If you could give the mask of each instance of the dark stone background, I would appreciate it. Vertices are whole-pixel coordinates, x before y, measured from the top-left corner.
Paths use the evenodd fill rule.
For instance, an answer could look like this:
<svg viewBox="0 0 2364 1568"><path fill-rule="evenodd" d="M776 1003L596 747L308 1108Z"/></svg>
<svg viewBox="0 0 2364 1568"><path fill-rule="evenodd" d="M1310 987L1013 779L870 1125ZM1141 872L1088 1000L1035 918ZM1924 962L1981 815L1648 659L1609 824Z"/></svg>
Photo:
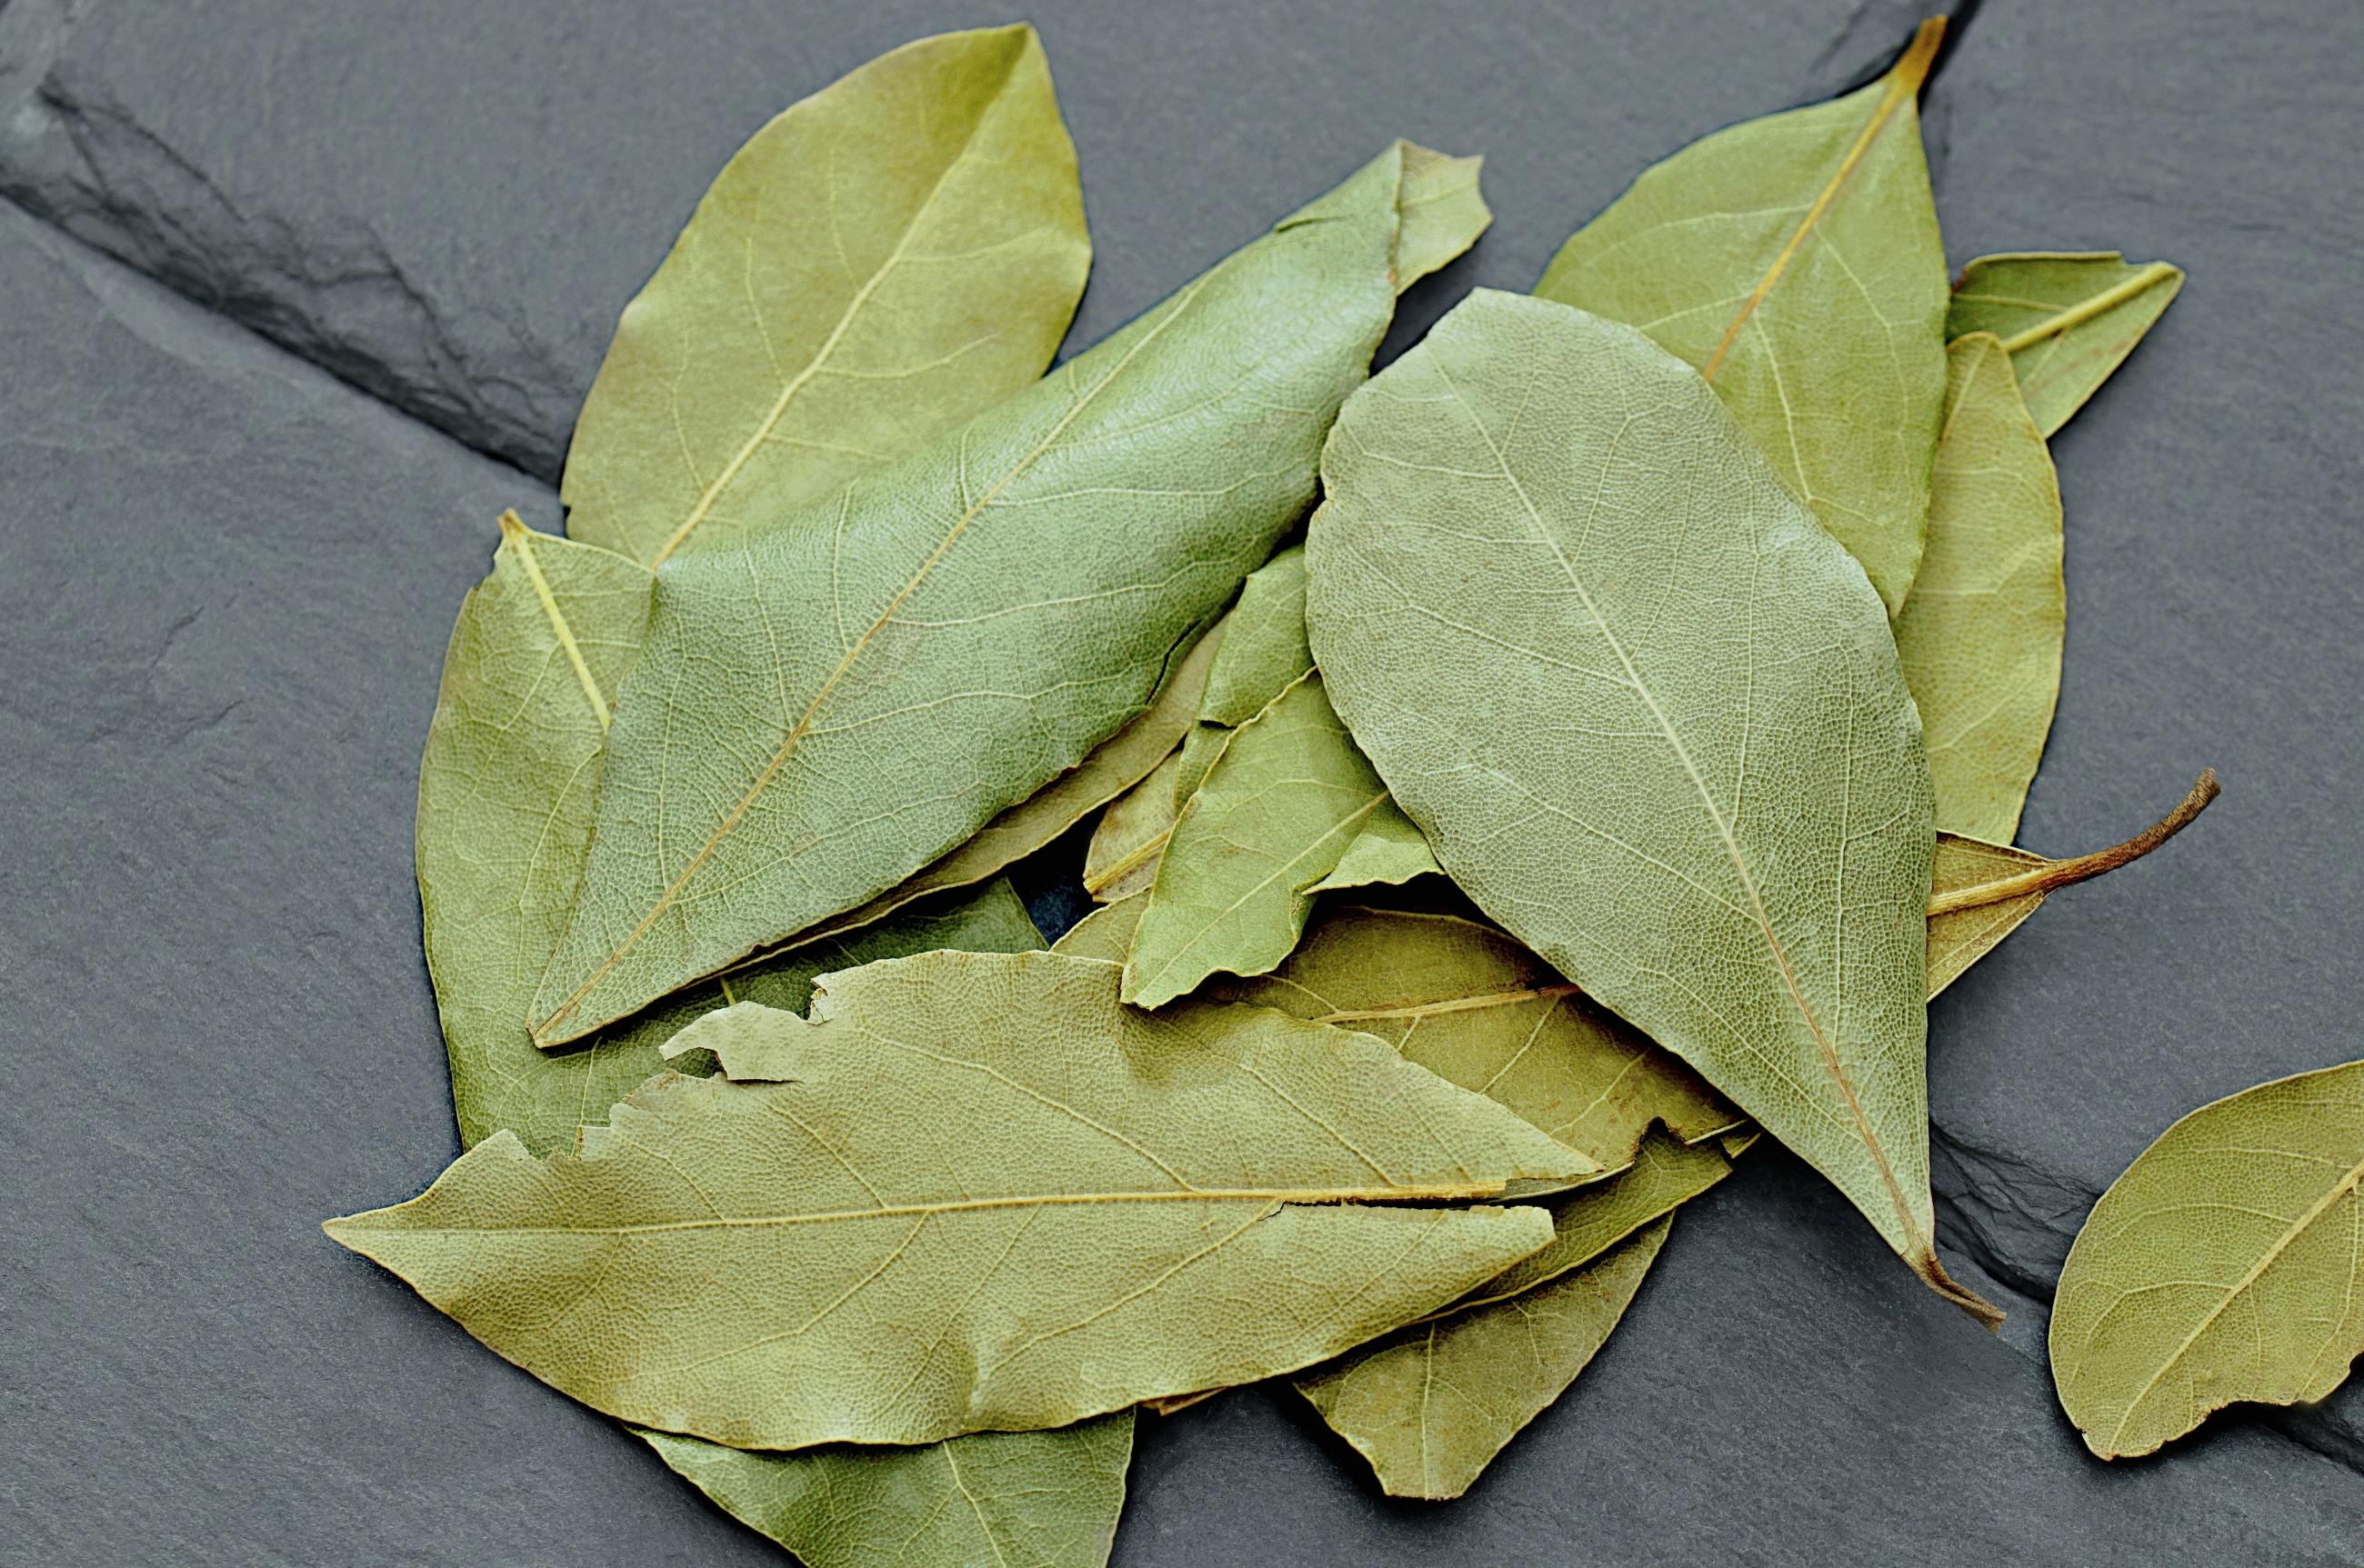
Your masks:
<svg viewBox="0 0 2364 1568"><path fill-rule="evenodd" d="M612 322L732 148L783 105L911 35L1004 17L947 4L787 0L425 0L377 8L329 0L0 0L0 984L15 1025L0 1080L0 1562L31 1564L708 1564L780 1560L604 1422L511 1369L317 1229L318 1219L415 1191L455 1146L408 866L411 792L446 632L509 504L554 527L550 481ZM2057 1416L2041 1359L2042 1301L2091 1197L2183 1110L2256 1081L2361 1055L2350 988L2364 935L2364 830L2358 825L2364 311L2356 304L2364 12L2347 0L1990 0L1950 51L1929 98L1930 146L1951 251L2116 247L2192 272L2166 322L2056 444L2068 511L2069 643L2060 715L2022 840L2063 854L2124 837L2213 762L2227 794L2193 831L2150 862L2062 896L1933 1010L1933 1096L1944 1232L1957 1262L2022 1299L1998 1341L1923 1293L1835 1196L1784 1155L1762 1156L1685 1218L1623 1328L1584 1378L1455 1506L1392 1505L1285 1392L1246 1391L1143 1430L1118 1563L2364 1563L2364 1397L2218 1422L2155 1462L2101 1466ZM1098 256L1075 342L1097 339L1400 135L1488 156L1496 228L1406 309L1404 342L1469 284L1526 289L1556 243L1649 162L1714 126L1824 95L1879 70L1914 19L1890 0L1630 0L1623 4L1047 0L1035 6L1082 158Z"/></svg>

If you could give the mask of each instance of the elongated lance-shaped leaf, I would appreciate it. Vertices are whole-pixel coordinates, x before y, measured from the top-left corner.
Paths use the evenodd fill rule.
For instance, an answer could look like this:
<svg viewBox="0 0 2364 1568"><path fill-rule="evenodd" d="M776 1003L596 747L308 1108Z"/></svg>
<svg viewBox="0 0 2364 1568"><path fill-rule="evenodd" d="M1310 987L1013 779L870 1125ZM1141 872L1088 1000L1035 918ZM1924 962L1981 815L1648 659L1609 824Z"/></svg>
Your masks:
<svg viewBox="0 0 2364 1568"><path fill-rule="evenodd" d="M1461 1496L1514 1436L1566 1390L1601 1347L1631 1302L1672 1224L1670 1214L1589 1266L1505 1301L1405 1329L1298 1380L1297 1386L1325 1421L1369 1461L1383 1489L1391 1496L1445 1500Z"/></svg>
<svg viewBox="0 0 2364 1568"><path fill-rule="evenodd" d="M1645 172L1625 194L1570 239L1547 269L1535 293L1634 326L1700 371L1768 457L1784 483L1857 558L1891 611L1905 601L1922 554L1933 448L1946 382L1943 334L1948 301L1946 272L1917 120L1917 95L1943 37L1943 18L1927 22L1884 80L1827 103L1750 121L1711 135Z"/></svg>
<svg viewBox="0 0 2364 1568"><path fill-rule="evenodd" d="M919 1447L826 1448L791 1454L751 1452L660 1431L641 1431L668 1465L737 1518L792 1551L806 1568L1100 1568L1107 1561L1123 1497L1133 1429L1133 1413L1127 1411L1046 1432L984 1433Z"/></svg>
<svg viewBox="0 0 2364 1568"><path fill-rule="evenodd" d="M1304 626L1304 558L1301 544L1285 549L1247 577L1225 629L1226 647L1219 652L1201 702L1199 721L1186 740L1174 786L1173 804L1177 813L1196 791L1233 730L1248 722L1313 668Z"/></svg>
<svg viewBox="0 0 2364 1568"><path fill-rule="evenodd" d="M1511 937L1476 918L1444 910L1333 906L1319 915L1305 940L1274 973L1257 980L1215 982L1210 996L1277 1007L1296 1017L1377 1035L1439 1076L1495 1099L1607 1171L1632 1163L1647 1129L1659 1123L1685 1142L1700 1142L1741 1124L1742 1114L1682 1062L1594 1002Z"/></svg>
<svg viewBox="0 0 2364 1568"><path fill-rule="evenodd" d="M2163 261L2134 265L2113 251L2091 253L2018 253L1984 256L1968 263L1954 290L1947 326L1948 337L1991 331L2010 353L2023 396L2039 431L2047 438L2064 425L2132 351L2180 292L2184 273Z"/></svg>
<svg viewBox="0 0 2364 1568"><path fill-rule="evenodd" d="M2167 817L2119 845L2069 859L2051 860L2028 851L1941 832L1936 840L1927 927L1926 960L1928 993L1932 999L2027 919L2051 891L2111 872L2150 852L2193 821L2220 791L2213 771L2205 769L2185 798Z"/></svg>
<svg viewBox="0 0 2364 1568"><path fill-rule="evenodd" d="M1533 1208L1406 1205L1404 1199L1485 1198L1518 1179L1571 1179L1590 1163L1494 1104L1405 1062L1382 1041L1248 1007L1188 1007L1154 1016L1121 1004L1116 966L1063 955L945 952L880 963L823 979L810 1020L775 1011L768 1040L735 1008L715 1016L712 1042L729 1072L749 1067L777 1084L659 1077L585 1133L580 1154L537 1162L507 1135L479 1144L410 1203L330 1223L332 1237L389 1267L507 1358L585 1402L635 1423L753 1449L836 1441L919 1443L966 1432L1057 1427L1142 1400L1291 1372L1433 1309L1549 1241L1550 1219ZM673 1042L685 1050L709 1044L704 1021Z"/></svg>
<svg viewBox="0 0 2364 1568"><path fill-rule="evenodd" d="M1096 903L1109 904L1148 890L1176 817L1173 786L1181 771L1182 751L1178 749L1134 788L1108 806L1088 843L1082 875L1083 886ZM1112 956L1121 962L1122 951Z"/></svg>
<svg viewBox="0 0 2364 1568"><path fill-rule="evenodd" d="M1312 887L1333 873L1349 847L1377 822L1390 842L1421 846L1401 858L1404 879L1433 866L1423 845L1331 707L1317 673L1294 682L1261 713L1236 730L1181 811L1165 848L1126 967L1125 1000L1152 1008L1189 992L1214 973L1250 975L1269 972L1293 950L1312 906Z"/></svg>
<svg viewBox="0 0 2364 1568"><path fill-rule="evenodd" d="M742 547L678 556L662 575L645 646L619 699L579 900L532 1010L541 1045L572 1040L893 887L1070 767L1143 707L1183 644L1210 619L1311 499L1318 443L1339 400L1360 381L1412 268L1475 238L1458 201L1406 206L1408 153L1401 145L1093 350L929 449L853 483L797 523L753 530Z"/></svg>
<svg viewBox="0 0 2364 1568"><path fill-rule="evenodd" d="M2289 1405L2323 1399L2345 1380L2364 1342L2364 1062L2264 1083L2193 1111L2161 1134L2100 1198L2064 1264L2049 1330L2049 1354L2060 1403L2095 1453L2105 1459L2145 1454L2191 1430L2212 1411L2241 1400Z"/></svg>
<svg viewBox="0 0 2364 1568"><path fill-rule="evenodd" d="M2052 460L2017 391L2010 358L1991 333L1960 337L1948 348L1949 381L1930 501L1928 546L1912 594L1893 622L1900 660L1923 719L1939 829L2006 844L2013 839L2050 728L2057 696L2065 622L2061 499Z"/></svg>
<svg viewBox="0 0 2364 1568"><path fill-rule="evenodd" d="M1066 332L1090 260L1076 160L1034 29L1021 25L925 38L883 56L791 107L754 135L726 165L652 281L627 307L573 436L563 487L573 535L655 565L682 551L732 543L746 528L786 519L790 504L829 494L855 474L921 444L1040 376Z"/></svg>
<svg viewBox="0 0 2364 1568"><path fill-rule="evenodd" d="M1324 455L1324 502L1309 530L1309 623L1335 707L1449 873L1484 910L1592 996L1673 1051L1839 1185L1931 1287L1990 1320L1994 1310L1948 1280L1935 1252L1928 1182L1924 957L1934 831L1928 767L1885 617L1861 570L1787 493L1747 436L1691 369L1630 328L1543 300L1478 292L1345 406Z"/></svg>

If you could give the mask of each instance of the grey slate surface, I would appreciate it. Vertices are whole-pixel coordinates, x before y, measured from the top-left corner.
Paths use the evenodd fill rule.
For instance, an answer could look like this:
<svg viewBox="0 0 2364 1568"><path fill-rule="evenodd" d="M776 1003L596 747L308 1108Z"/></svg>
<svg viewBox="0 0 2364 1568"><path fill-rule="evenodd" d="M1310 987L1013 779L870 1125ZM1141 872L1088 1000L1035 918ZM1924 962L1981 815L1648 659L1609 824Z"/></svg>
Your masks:
<svg viewBox="0 0 2364 1568"><path fill-rule="evenodd" d="M203 305L174 298L16 212L0 220L0 976L22 1026L0 1078L1 1407L0 1561L33 1563L775 1562L608 1426L499 1363L395 1284L319 1238L317 1218L415 1190L452 1154L452 1127L408 874L409 801L444 637L504 504L553 525L547 491L468 446L551 475L613 318L730 148L784 103L915 33L1001 19L942 5L429 3L367 17L325 0L186 5L0 3L0 190ZM1947 60L1929 113L1952 251L2096 245L2181 261L2195 276L2163 327L2057 442L2069 517L2071 632L2061 717L2022 840L2057 853L2113 841L2165 807L2202 762L2225 772L2226 798L2154 861L2061 896L1935 1009L1932 1072L1947 1243L2039 1299L2091 1196L2175 1115L2248 1082L2358 1054L2348 1000L2364 888L2349 781L2358 773L2359 313L2352 302L2359 11L2336 4L2049 6L1992 0ZM2028 1311L2001 1345L1924 1298L1827 1194L1777 1155L1691 1215L1605 1356L1459 1506L1386 1505L1283 1393L1246 1392L1144 1432L1120 1562L2364 1562L2364 1397L2276 1419L2335 1461L2242 1419L2139 1467L2091 1463L2053 1411ZM1712 126L1845 85L1891 53L1913 8L1880 4L1399 7L1195 6L1036 7L1082 155L1098 256L1076 342L1094 339L1399 134L1488 154L1496 231L1409 310L1399 342L1470 284L1525 288L1561 238L1651 161ZM1056 856L1030 880L1045 910L1065 876Z"/></svg>

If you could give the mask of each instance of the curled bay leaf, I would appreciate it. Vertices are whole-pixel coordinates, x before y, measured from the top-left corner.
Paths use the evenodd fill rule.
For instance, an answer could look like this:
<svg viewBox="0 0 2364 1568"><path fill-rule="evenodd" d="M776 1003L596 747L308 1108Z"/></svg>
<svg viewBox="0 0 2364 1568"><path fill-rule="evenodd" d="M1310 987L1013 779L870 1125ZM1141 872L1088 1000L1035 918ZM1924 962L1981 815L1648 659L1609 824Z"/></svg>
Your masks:
<svg viewBox="0 0 2364 1568"><path fill-rule="evenodd" d="M1943 38L1943 17L1925 23L1886 78L1834 101L1746 122L1706 137L1645 172L1624 195L1567 242L1539 282L1535 294L1633 325L1701 373L1769 459L1784 483L1857 557L1890 610L1904 603L1921 558L1934 444L1946 383L1946 272L1917 120L1917 95Z"/></svg>
<svg viewBox="0 0 2364 1568"><path fill-rule="evenodd" d="M1364 851L1364 864L1401 881L1433 866L1418 831L1401 813L1329 705L1319 673L1300 676L1255 717L1234 731L1177 817L1160 858L1125 970L1125 999L1153 1008L1191 991L1212 973L1258 974L1277 965L1296 945L1312 905L1313 888L1335 873L1348 850L1376 830L1379 847ZM1397 851L1393 866L1385 863L1388 848Z"/></svg>
<svg viewBox="0 0 2364 1568"><path fill-rule="evenodd" d="M2220 791L2213 769L2204 770L2184 799L2161 820L2123 843L2081 856L2054 861L2022 849L1946 834L1937 836L1928 910L1926 956L1928 993L1933 998L2028 918L2051 891L2113 871L2152 851L2193 821Z"/></svg>
<svg viewBox="0 0 2364 1568"><path fill-rule="evenodd" d="M585 1133L580 1152L536 1162L507 1134L479 1143L418 1199L329 1224L331 1237L394 1271L498 1352L584 1402L636 1424L760 1450L842 1441L920 1443L973 1431L1054 1428L1146 1399L1294 1371L1431 1310L1548 1242L1551 1222L1535 1208L1406 1203L1489 1197L1518 1179L1573 1179L1590 1163L1500 1107L1405 1062L1382 1041L1255 1008L1188 1006L1154 1015L1121 1005L1115 965L1054 953L943 952L866 966L824 979L809 1020L777 1012L778 1038L733 1042L779 1083L659 1077Z"/></svg>
<svg viewBox="0 0 2364 1568"><path fill-rule="evenodd" d="M2341 1385L2364 1344L2364 1062L2270 1081L2197 1109L2163 1132L2099 1199L2064 1264L2049 1330L2049 1354L2060 1403L2093 1452L2106 1459L2147 1454L2194 1429L2210 1412L2241 1400L2284 1404L2317 1401Z"/></svg>
<svg viewBox="0 0 2364 1568"><path fill-rule="evenodd" d="M1936 1253L1926 1163L1924 921L1934 838L1929 770L1885 615L1862 570L1790 495L1747 435L1691 368L1629 328L1545 301L1479 291L1344 407L1324 455L1325 498L1309 530L1309 623L1335 708L1455 882L1493 918L1590 995L1678 1055L1838 1185L1931 1288L1990 1323L2000 1315L1947 1277Z"/></svg>
<svg viewBox="0 0 2364 1568"><path fill-rule="evenodd" d="M626 309L575 428L562 486L573 535L653 566L686 550L711 548L921 443L1038 377L1065 334L1090 261L1076 163L1035 30L1021 25L924 38L880 57L779 115L728 162L653 278Z"/></svg>
<svg viewBox="0 0 2364 1568"><path fill-rule="evenodd" d="M1179 748L1140 784L1109 806L1089 841L1082 873L1083 886L1095 902L1108 904L1147 891L1154 880L1158 861L1176 819L1175 788L1183 764ZM1121 951L1113 956L1121 962Z"/></svg>
<svg viewBox="0 0 2364 1568"><path fill-rule="evenodd" d="M1939 829L2001 843L2012 840L2051 724L2057 695L2066 612L2061 499L2052 460L2015 384L2011 358L1994 336L1981 332L1957 339L1948 348L1948 386L1929 505L1927 549L1910 596L1893 619L1900 661L1922 717Z"/></svg>
<svg viewBox="0 0 2364 1568"><path fill-rule="evenodd" d="M1474 238L1480 209L1453 199L1406 206L1412 155L1399 144L1339 187L1060 372L913 456L862 477L798 519L750 531L741 546L678 555L662 575L644 647L619 696L579 897L531 1011L538 1044L567 1041L886 891L1071 767L1143 708L1179 649L1207 623L1311 500L1318 445L1340 398L1364 379L1400 284Z"/></svg>
<svg viewBox="0 0 2364 1568"><path fill-rule="evenodd" d="M1103 1568L1123 1500L1134 1417L1128 1411L1054 1431L976 1434L920 1447L831 1447L788 1454L751 1452L656 1430L639 1433L671 1467L738 1518L789 1550L806 1568L969 1568L981 1563L1029 1568Z"/></svg>
<svg viewBox="0 0 2364 1568"><path fill-rule="evenodd" d="M1997 336L2011 357L2022 394L2039 431L2047 438L2064 425L2127 357L2180 292L2184 273L2161 261L2132 265L2115 251L2089 253L2018 253L1984 256L1968 264L1953 293L1947 328L1949 337L1986 331Z"/></svg>
<svg viewBox="0 0 2364 1568"><path fill-rule="evenodd" d="M1596 1354L1630 1304L1673 1223L1669 1214L1591 1264L1508 1300L1409 1327L1298 1379L1296 1385L1325 1420L1369 1461L1384 1490L1392 1496L1440 1500L1460 1496L1518 1431L1558 1397Z"/></svg>

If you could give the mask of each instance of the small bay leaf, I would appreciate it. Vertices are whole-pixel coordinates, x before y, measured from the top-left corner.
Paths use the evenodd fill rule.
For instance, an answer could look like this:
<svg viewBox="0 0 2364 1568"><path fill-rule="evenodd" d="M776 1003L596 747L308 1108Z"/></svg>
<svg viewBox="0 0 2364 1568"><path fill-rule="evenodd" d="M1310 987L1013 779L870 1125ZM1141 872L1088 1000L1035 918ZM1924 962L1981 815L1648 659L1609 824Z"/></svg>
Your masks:
<svg viewBox="0 0 2364 1568"><path fill-rule="evenodd" d="M1921 558L1934 444L1946 383L1946 272L1917 120L1917 95L1943 37L1943 17L1924 25L1886 78L1836 100L1740 124L1709 136L1645 172L1630 190L1567 242L1537 284L1536 295L1633 325L1701 373L1772 462L1782 481L1854 554L1891 611L1904 602Z"/></svg>
<svg viewBox="0 0 2364 1568"><path fill-rule="evenodd" d="M409 1203L329 1223L331 1237L395 1271L498 1352L586 1403L638 1424L746 1447L786 1449L835 1441L919 1443L971 1431L1054 1428L1146 1399L1292 1372L1433 1309L1548 1242L1550 1219L1533 1207L1408 1207L1406 1199L1485 1198L1518 1179L1572 1179L1590 1163L1499 1106L1405 1062L1383 1041L1249 1007L1186 1006L1154 1015L1121 1005L1116 965L1063 955L942 952L869 965L823 980L809 1020L781 1013L778 1039L739 1042L786 1083L661 1077L634 1093L571 1154L537 1162L508 1134L482 1142Z"/></svg>
<svg viewBox="0 0 2364 1568"><path fill-rule="evenodd" d="M2127 263L2118 252L1997 254L1979 258L1967 265L1953 295L1947 328L1948 337L1991 331L2010 353L2024 399L2039 431L2047 438L2064 425L2125 359L2180 293L2184 274L2169 262Z"/></svg>
<svg viewBox="0 0 2364 1568"><path fill-rule="evenodd" d="M1035 30L1021 25L922 38L877 59L788 109L758 132L727 163L654 276L627 308L579 417L562 487L573 535L655 566L683 550L720 545L792 502L826 495L856 473L920 445L1037 378L1058 349L1082 289L1090 257L1076 160Z"/></svg>
<svg viewBox="0 0 2364 1568"><path fill-rule="evenodd" d="M1324 453L1324 500L1308 532L1311 643L1338 712L1456 883L1490 916L1591 995L1679 1056L1839 1186L1930 1287L1990 1323L1995 1309L1948 1279L1936 1254L1926 1163L1924 917L1934 840L1929 772L1885 615L1857 565L1790 495L1745 433L1691 368L1629 328L1543 300L1478 291L1345 406Z"/></svg>
<svg viewBox="0 0 2364 1568"><path fill-rule="evenodd" d="M1191 991L1212 973L1257 974L1274 968L1294 949L1312 905L1312 888L1334 873L1349 846L1377 823L1394 843L1421 840L1330 706L1320 673L1307 673L1230 736L1218 759L1181 810L1162 854L1126 966L1125 1000L1153 1008ZM1430 864L1423 846L1410 870L1413 875Z"/></svg>
<svg viewBox="0 0 2364 1568"><path fill-rule="evenodd" d="M2052 460L2014 383L2012 361L1993 334L1980 332L1958 338L1948 348L1949 378L1930 498L1927 548L1911 595L1893 620L1899 658L1923 719L1939 829L2005 844L2013 839L2052 722L2058 689L2066 611L2061 500Z"/></svg>
<svg viewBox="0 0 2364 1568"><path fill-rule="evenodd" d="M1401 145L1097 348L928 449L872 473L782 525L750 529L741 546L678 555L661 576L644 647L618 699L580 894L531 1012L538 1044L570 1040L893 888L1068 769L1143 708L1177 648L1215 614L1311 500L1317 449L1338 401L1361 380L1391 315L1405 249L1429 259L1473 240L1476 217L1452 200L1405 206L1407 152Z"/></svg>
<svg viewBox="0 0 2364 1568"><path fill-rule="evenodd" d="M1172 802L1177 812L1196 790L1233 730L1248 722L1313 667L1304 625L1304 560L1302 545L1292 545L1248 576L1225 628L1227 648L1219 652L1208 682L1197 726L1186 740Z"/></svg>
<svg viewBox="0 0 2364 1568"><path fill-rule="evenodd" d="M2212 1411L2241 1400L2289 1405L2320 1400L2341 1385L2364 1342L2364 1062L2273 1080L2197 1109L2163 1132L2102 1195L2080 1233L2062 1271L2049 1330L2049 1357L2061 1406L2102 1459L2144 1455L2192 1430Z"/></svg>
<svg viewBox="0 0 2364 1568"><path fill-rule="evenodd" d="M1561 1395L1600 1349L1637 1291L1673 1223L1669 1214L1588 1266L1503 1301L1406 1328L1297 1380L1297 1386L1325 1420L1369 1461L1384 1490L1391 1496L1433 1499L1459 1497L1517 1432Z"/></svg>
<svg viewBox="0 0 2364 1568"><path fill-rule="evenodd" d="M1105 905L1146 891L1154 881L1158 859L1170 834L1176 818L1175 786L1182 768L1182 752L1177 749L1145 779L1108 806L1088 844L1081 880L1093 900ZM1111 956L1121 962L1121 951Z"/></svg>
<svg viewBox="0 0 2364 1568"><path fill-rule="evenodd" d="M1134 1417L1127 1411L1068 1428L1039 1432L982 1433L918 1447L828 1447L790 1454L751 1452L664 1432L640 1430L665 1462L732 1515L793 1552L805 1568L972 1568L979 1563L1020 1568L1103 1568L1124 1496Z"/></svg>

